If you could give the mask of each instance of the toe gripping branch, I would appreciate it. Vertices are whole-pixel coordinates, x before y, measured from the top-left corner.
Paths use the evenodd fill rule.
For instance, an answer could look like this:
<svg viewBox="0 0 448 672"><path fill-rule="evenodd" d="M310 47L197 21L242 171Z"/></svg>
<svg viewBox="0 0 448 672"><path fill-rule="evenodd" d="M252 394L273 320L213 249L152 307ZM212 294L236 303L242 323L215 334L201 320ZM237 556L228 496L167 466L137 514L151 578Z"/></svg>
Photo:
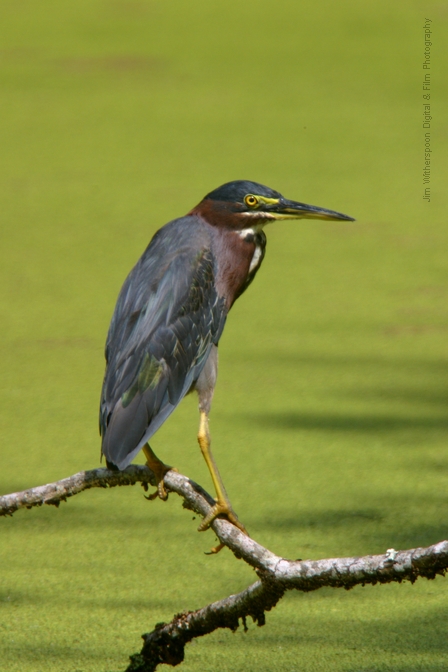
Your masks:
<svg viewBox="0 0 448 672"><path fill-rule="evenodd" d="M165 502L168 498L168 493L166 490L164 483L164 477L167 472L174 468L165 464L157 457L148 444L143 447L143 451L147 459L146 463L148 467L155 474L156 486L157 488L155 492L147 496L145 494L145 498L152 501L157 498L159 498Z"/></svg>

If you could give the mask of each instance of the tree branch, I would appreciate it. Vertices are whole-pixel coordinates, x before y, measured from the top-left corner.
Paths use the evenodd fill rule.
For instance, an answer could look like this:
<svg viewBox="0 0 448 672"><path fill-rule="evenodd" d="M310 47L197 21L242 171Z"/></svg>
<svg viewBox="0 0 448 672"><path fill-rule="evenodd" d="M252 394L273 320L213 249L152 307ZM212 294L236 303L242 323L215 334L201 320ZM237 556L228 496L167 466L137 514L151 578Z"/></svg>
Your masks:
<svg viewBox="0 0 448 672"><path fill-rule="evenodd" d="M251 616L254 622L261 626L265 624L265 612L274 607L284 594L285 588L267 578L256 582L240 593L216 602L194 612L186 612L175 615L172 621L168 624L163 623L157 624L154 630L150 633L143 635L144 645L141 652L130 657L131 662L125 672L153 672L161 662L175 667L183 661L185 645L195 638L209 634L218 628L228 628L234 632L238 627L240 618L246 631L246 616Z"/></svg>
<svg viewBox="0 0 448 672"><path fill-rule="evenodd" d="M230 596L196 611L176 615L170 623L158 624L152 632L143 636L144 645L140 653L132 656L127 672L153 672L160 663L176 665L183 661L185 645L192 640L220 628L237 629L240 618L245 628L248 615L260 626L265 623L265 612L273 608L287 590L294 589L307 592L326 586L349 589L357 585L409 581L413 583L418 577L433 579L438 575L444 575L448 568L448 541L443 541L429 547L398 551L389 548L383 555L316 560L289 560L279 557L244 534L225 519L216 519L211 526L222 544L227 545L237 558L241 558L255 569L260 579L237 595ZM132 465L122 472L99 469L80 472L61 481L0 497L0 515L11 515L19 509L48 504L56 505L70 497L92 487L112 487L140 482L146 491L149 483L155 484L154 474L145 466ZM166 489L184 498L183 506L203 516L207 515L214 503L213 498L197 484L177 472L169 471L164 478Z"/></svg>
<svg viewBox="0 0 448 672"><path fill-rule="evenodd" d="M145 466L131 465L126 470L119 472L102 468L79 472L69 477L53 483L6 495L0 497L0 516L10 516L18 510L24 508L28 509L45 504L59 506L60 502L87 489L94 487L100 487L104 488L125 485L133 485L140 481L146 490L148 483L154 483L154 477L151 471Z"/></svg>

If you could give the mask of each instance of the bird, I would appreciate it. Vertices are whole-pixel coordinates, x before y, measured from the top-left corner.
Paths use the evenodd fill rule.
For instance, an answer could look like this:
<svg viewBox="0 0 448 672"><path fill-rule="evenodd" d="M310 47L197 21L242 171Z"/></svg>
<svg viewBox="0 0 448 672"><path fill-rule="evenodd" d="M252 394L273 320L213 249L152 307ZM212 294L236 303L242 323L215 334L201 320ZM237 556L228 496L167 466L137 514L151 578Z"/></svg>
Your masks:
<svg viewBox="0 0 448 672"><path fill-rule="evenodd" d="M247 535L246 529L233 509L211 450L209 416L218 371L218 345L231 307L253 281L264 259L266 246L265 225L279 220L308 219L355 221L352 217L338 212L286 199L278 192L254 181L236 180L225 184L207 194L188 214L169 222L156 232L143 254L127 277L120 291L107 336L105 351L106 367L100 402L100 431L103 451L108 469L124 470L142 449L155 476L157 489L149 498L167 499L163 478L172 467L159 460L148 442L186 395L195 389L198 394L200 419L199 423L198 442L212 479L216 493L215 503L199 525L199 532L207 529L216 517L225 517Z"/></svg>

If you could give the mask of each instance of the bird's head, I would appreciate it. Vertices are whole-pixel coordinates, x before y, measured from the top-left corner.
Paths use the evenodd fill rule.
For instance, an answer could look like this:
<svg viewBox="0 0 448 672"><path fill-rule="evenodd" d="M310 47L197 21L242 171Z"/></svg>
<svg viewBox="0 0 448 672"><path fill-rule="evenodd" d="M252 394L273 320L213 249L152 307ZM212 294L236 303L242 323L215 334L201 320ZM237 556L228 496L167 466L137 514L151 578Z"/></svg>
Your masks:
<svg viewBox="0 0 448 672"><path fill-rule="evenodd" d="M313 219L355 221L351 217L338 212L286 199L278 192L263 185L250 181L238 180L225 184L208 194L190 213L199 215L211 224L232 229L241 229L251 227L261 227L271 221L283 219L296 219L309 218Z"/></svg>

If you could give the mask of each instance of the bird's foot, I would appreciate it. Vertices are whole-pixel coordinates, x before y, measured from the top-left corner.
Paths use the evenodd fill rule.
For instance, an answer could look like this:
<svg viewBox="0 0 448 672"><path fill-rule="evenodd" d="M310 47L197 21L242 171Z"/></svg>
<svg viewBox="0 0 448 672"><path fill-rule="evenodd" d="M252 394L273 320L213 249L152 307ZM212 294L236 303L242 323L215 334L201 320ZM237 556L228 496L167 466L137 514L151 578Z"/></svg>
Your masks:
<svg viewBox="0 0 448 672"><path fill-rule="evenodd" d="M230 522L243 532L247 537L249 535L243 524L239 520L236 514L233 510L229 502L218 500L208 513L204 518L198 527L198 531L204 531L208 529L213 521L219 516L225 516L229 522Z"/></svg>
<svg viewBox="0 0 448 672"><path fill-rule="evenodd" d="M147 459L146 464L150 470L154 473L157 487L157 491L148 496L144 496L149 500L153 500L159 498L164 501L168 499L168 494L165 488L164 481L164 477L169 470L177 471L176 469L164 463L157 457L148 443L143 447L143 451Z"/></svg>
<svg viewBox="0 0 448 672"><path fill-rule="evenodd" d="M249 535L245 527L239 520L236 514L233 510L229 502L221 502L218 500L205 517L199 526L198 531L204 531L209 528L212 522L219 516L224 516L234 525L247 536ZM211 548L210 551L206 552L207 555L216 554L224 548L225 544L220 543L216 546Z"/></svg>
<svg viewBox="0 0 448 672"><path fill-rule="evenodd" d="M154 473L156 481L157 487L155 492L147 496L145 495L146 499L151 501L157 498L159 498L165 502L168 498L168 493L166 490L164 483L164 477L168 471L172 470L177 472L177 469L163 463L157 457L157 460L151 459L152 460L147 460L146 464L149 468Z"/></svg>

